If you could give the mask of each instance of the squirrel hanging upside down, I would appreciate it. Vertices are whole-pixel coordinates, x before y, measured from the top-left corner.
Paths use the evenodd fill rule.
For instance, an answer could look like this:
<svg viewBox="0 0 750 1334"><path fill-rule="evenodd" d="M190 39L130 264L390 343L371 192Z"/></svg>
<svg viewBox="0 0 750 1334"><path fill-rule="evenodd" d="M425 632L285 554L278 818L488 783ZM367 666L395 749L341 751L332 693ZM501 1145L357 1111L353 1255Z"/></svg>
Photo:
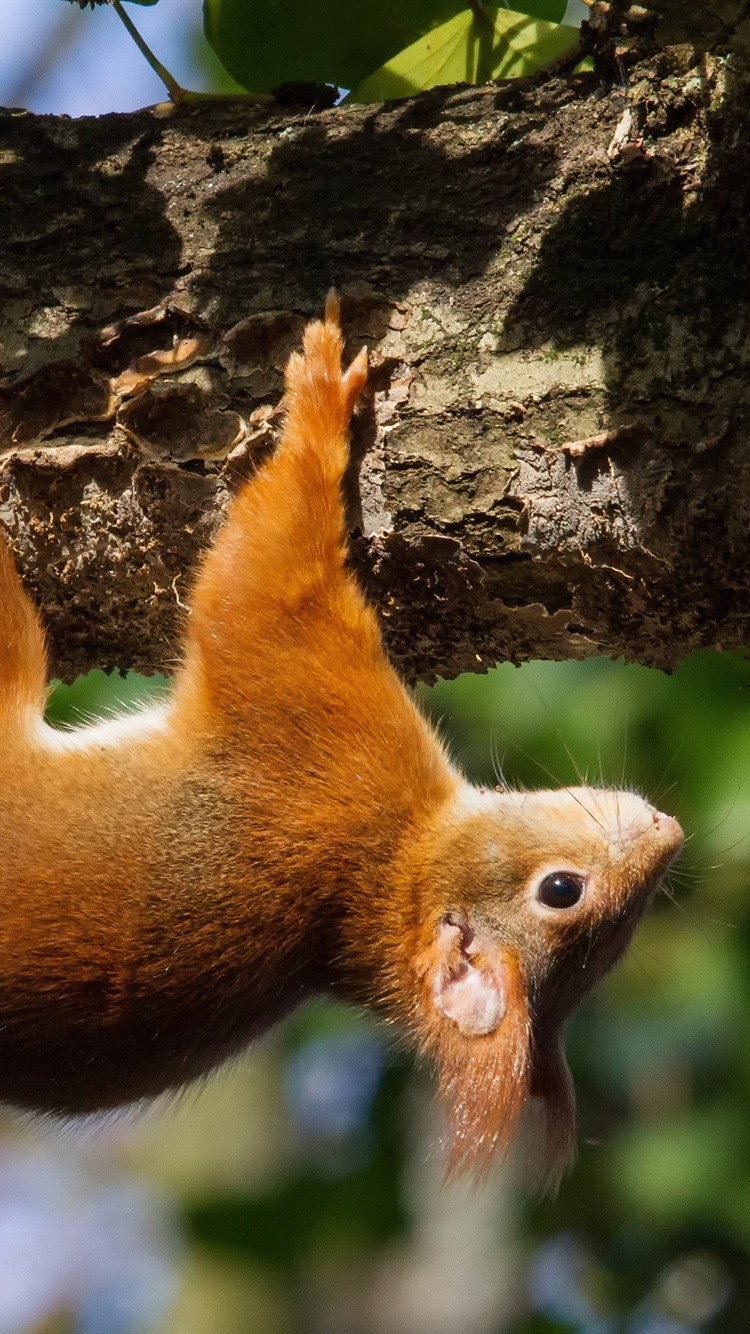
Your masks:
<svg viewBox="0 0 750 1334"><path fill-rule="evenodd" d="M368 1006L399 1026L436 1065L452 1131L452 1168L479 1171L509 1143L522 1108L533 1094L544 1100L547 1172L557 1175L574 1150L574 1098L562 1047L563 1026L574 1007L619 957L683 838L679 824L631 793L583 788L536 792L478 791L458 772L386 660L376 620L348 568L341 490L350 416L368 374L364 350L342 374L338 301L329 296L324 322L311 323L286 370L286 423L275 455L239 493L195 581L181 666L166 703L138 714L65 733L45 724L46 674L44 635L4 545L0 543L0 780L3 839L0 886L0 1099L27 1108L68 1114L105 1109L180 1087L236 1053L310 995L325 992Z"/></svg>

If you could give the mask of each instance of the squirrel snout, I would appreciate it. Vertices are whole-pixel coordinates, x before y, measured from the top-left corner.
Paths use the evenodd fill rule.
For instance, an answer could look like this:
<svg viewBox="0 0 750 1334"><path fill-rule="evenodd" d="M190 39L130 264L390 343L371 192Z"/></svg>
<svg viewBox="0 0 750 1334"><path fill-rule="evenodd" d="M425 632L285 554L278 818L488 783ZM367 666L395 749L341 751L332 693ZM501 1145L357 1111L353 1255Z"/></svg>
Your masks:
<svg viewBox="0 0 750 1334"><path fill-rule="evenodd" d="M662 812L652 808L652 817L654 828L665 842L671 847L673 856L676 856L684 845L684 833L678 821L674 818Z"/></svg>

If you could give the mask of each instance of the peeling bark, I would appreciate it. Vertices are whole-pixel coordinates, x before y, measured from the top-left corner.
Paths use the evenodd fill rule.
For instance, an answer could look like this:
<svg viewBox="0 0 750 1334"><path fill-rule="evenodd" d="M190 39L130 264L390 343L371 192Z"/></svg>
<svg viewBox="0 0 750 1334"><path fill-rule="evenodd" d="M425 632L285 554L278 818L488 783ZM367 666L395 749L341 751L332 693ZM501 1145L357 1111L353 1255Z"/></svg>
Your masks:
<svg viewBox="0 0 750 1334"><path fill-rule="evenodd" d="M476 670L504 658L620 655L668 669L694 648L744 646L750 605L750 375L750 103L741 63L679 46L651 56L633 69L629 91L581 79L433 92L406 103L291 114L225 104L77 120L0 112L0 518L49 627L54 671L66 679L95 665L169 670L179 650L179 627L194 562L213 532L228 494L272 447L285 359L331 284L341 291L350 354L366 341L372 356L371 396L357 419L349 492L353 560L381 613L393 656L412 678Z"/></svg>

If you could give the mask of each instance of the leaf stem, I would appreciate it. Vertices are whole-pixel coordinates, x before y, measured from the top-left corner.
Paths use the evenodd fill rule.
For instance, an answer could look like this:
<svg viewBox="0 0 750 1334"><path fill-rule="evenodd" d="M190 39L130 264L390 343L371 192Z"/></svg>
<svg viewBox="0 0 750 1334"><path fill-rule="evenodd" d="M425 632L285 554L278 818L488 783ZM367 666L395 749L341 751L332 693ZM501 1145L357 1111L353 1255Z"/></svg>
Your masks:
<svg viewBox="0 0 750 1334"><path fill-rule="evenodd" d="M112 5L128 32L148 63L165 85L173 102L179 104L185 100L187 93L158 59L147 44L122 6L121 0L112 0Z"/></svg>
<svg viewBox="0 0 750 1334"><path fill-rule="evenodd" d="M473 14L475 19L479 25L485 28L489 28L494 31L494 26L482 0L468 0L468 7Z"/></svg>
<svg viewBox="0 0 750 1334"><path fill-rule="evenodd" d="M118 15L132 39L148 63L162 81L167 89L172 102L177 105L187 103L236 100L264 106L272 104L275 100L272 95L243 92L222 93L193 91L183 88L153 53L122 6L121 0L111 0L113 9Z"/></svg>

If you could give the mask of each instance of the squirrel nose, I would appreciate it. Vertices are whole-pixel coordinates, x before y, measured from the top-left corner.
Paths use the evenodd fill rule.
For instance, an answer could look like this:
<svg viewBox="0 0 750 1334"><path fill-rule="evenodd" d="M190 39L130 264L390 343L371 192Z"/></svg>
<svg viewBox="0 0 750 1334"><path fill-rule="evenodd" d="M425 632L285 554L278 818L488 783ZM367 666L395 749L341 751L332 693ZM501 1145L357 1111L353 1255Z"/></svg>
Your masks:
<svg viewBox="0 0 750 1334"><path fill-rule="evenodd" d="M661 836L673 846L675 854L684 845L684 833L678 821L672 817L660 811L653 809L652 814L653 824Z"/></svg>

